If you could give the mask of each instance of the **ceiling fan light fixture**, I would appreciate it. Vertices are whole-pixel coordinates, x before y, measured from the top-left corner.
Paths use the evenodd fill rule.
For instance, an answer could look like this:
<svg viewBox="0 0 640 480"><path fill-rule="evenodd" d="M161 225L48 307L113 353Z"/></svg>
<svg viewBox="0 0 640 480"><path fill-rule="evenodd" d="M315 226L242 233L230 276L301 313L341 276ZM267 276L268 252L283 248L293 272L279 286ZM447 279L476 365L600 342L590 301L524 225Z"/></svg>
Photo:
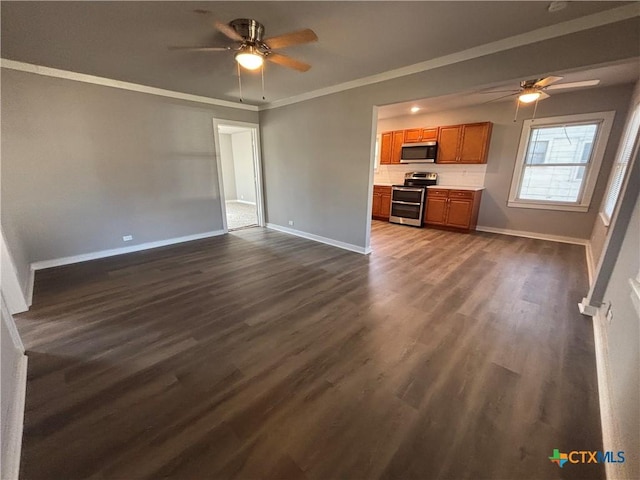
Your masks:
<svg viewBox="0 0 640 480"><path fill-rule="evenodd" d="M264 56L258 52L253 46L250 46L245 49L237 53L235 56L236 61L243 67L249 70L255 70L259 68L263 65L264 61Z"/></svg>
<svg viewBox="0 0 640 480"><path fill-rule="evenodd" d="M523 103L531 103L537 100L541 96L541 92L535 89L526 89L519 95L518 100Z"/></svg>

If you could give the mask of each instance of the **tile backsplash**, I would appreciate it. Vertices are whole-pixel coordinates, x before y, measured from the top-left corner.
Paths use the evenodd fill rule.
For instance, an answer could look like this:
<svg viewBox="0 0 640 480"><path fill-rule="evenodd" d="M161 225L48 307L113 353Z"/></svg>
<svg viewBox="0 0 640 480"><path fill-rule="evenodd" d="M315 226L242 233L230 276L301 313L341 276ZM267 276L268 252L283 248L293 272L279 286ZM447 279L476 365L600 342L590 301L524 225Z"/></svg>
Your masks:
<svg viewBox="0 0 640 480"><path fill-rule="evenodd" d="M402 164L398 165L379 165L374 172L374 184L384 185L403 184L405 173L416 171L434 172L438 174L438 184L443 185L472 186L484 186L484 182L486 169L486 164L476 165L460 165L416 164Z"/></svg>

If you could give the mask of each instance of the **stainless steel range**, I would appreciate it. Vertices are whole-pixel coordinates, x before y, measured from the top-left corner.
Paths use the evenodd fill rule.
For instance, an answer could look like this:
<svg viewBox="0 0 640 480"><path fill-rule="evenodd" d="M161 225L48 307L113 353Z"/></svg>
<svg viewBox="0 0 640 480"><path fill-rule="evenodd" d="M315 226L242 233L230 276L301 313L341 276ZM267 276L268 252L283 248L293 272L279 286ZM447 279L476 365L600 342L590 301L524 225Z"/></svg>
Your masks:
<svg viewBox="0 0 640 480"><path fill-rule="evenodd" d="M427 192L427 186L433 185L437 185L437 174L428 172L410 172L405 174L404 185L393 185L392 190L391 209L389 222L421 227L422 225Z"/></svg>

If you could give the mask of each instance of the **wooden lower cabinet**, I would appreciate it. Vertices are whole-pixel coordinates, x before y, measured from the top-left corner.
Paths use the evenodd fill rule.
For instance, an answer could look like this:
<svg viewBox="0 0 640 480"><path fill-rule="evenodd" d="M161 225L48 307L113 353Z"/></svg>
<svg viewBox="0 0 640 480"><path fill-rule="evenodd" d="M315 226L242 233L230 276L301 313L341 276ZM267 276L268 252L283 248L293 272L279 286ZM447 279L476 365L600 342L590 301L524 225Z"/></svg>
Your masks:
<svg viewBox="0 0 640 480"><path fill-rule="evenodd" d="M378 185L374 185L373 190L373 195L372 218L380 220L388 220L390 215L391 203L391 186Z"/></svg>
<svg viewBox="0 0 640 480"><path fill-rule="evenodd" d="M425 224L430 225L450 227L470 231L476 228L479 209L482 191L459 190L447 189L429 189L427 193L427 198L424 219Z"/></svg>

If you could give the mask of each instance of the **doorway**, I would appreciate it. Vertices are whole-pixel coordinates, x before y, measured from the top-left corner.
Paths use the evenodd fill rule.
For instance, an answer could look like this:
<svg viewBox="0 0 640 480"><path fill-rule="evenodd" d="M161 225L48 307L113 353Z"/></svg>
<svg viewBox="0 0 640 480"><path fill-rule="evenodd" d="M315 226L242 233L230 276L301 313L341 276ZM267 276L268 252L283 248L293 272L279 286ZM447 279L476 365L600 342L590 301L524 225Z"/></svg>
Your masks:
<svg viewBox="0 0 640 480"><path fill-rule="evenodd" d="M226 121L214 121L214 126L220 181L221 202L225 231L230 231L264 225L263 204L261 182L261 165L258 146L259 142L257 125Z"/></svg>

